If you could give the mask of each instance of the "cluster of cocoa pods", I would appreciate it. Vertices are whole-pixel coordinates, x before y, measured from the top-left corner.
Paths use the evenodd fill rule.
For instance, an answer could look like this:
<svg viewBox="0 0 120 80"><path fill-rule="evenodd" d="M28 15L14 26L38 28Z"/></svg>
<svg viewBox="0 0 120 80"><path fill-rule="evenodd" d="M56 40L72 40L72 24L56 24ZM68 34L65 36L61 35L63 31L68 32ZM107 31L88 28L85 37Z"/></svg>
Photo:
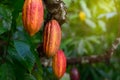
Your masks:
<svg viewBox="0 0 120 80"><path fill-rule="evenodd" d="M50 20L46 25L44 29L43 42L43 48L44 52L48 58L51 57L52 57L52 67L56 77L59 78L61 78L65 72L66 70L66 58L63 51L58 49L60 48L58 47L60 47L62 32L61 34L61 28L59 24L56 20Z"/></svg>
<svg viewBox="0 0 120 80"><path fill-rule="evenodd" d="M43 50L46 56L46 57L51 58L52 58L52 64L53 72L54 72L56 77L59 78L61 78L65 72L66 70L66 58L64 52L61 50L59 50L60 45L61 41L62 31L61 33L61 28L57 20L53 19L52 19L50 20L49 20L46 24L44 28L43 39ZM40 29L44 20L44 9L42 0L25 0L23 7L22 16L23 25L25 29L28 33L31 36L35 35Z"/></svg>

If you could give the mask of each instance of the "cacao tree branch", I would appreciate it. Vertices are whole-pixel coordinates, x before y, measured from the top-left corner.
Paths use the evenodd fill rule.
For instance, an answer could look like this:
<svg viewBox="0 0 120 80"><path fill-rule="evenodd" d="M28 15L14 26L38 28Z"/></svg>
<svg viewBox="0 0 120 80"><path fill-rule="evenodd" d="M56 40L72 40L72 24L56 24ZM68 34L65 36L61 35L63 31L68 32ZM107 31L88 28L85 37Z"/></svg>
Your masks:
<svg viewBox="0 0 120 80"><path fill-rule="evenodd" d="M66 8L66 7L63 1L61 0L44 0L45 6L46 4L46 8L47 10L49 15L51 15L51 19L56 19L59 23L61 25L65 22L66 18L66 13L67 15ZM48 16L48 18L49 18L49 17Z"/></svg>
<svg viewBox="0 0 120 80"><path fill-rule="evenodd" d="M76 58L77 57L73 58L68 58L67 61L68 66L69 65L78 64L91 63L105 62L109 62L110 59L114 52L117 48L120 43L120 38L117 38L109 49L102 55L97 55L87 56Z"/></svg>

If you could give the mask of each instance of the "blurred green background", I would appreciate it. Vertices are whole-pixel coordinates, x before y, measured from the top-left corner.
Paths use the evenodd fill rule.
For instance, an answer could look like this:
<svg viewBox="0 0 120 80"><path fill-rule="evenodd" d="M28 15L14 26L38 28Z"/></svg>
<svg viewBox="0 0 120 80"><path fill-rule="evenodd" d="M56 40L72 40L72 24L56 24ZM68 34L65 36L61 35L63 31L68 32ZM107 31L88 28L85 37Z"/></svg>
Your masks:
<svg viewBox="0 0 120 80"><path fill-rule="evenodd" d="M119 32L120 30L120 0L62 0L65 2L67 9L67 17L66 21L67 22L62 25L62 39L61 46L60 48L64 50L65 54L68 58L73 57L78 57L94 55L101 55L110 48L115 39L120 36ZM37 54L36 50L38 43L42 42L43 28L38 32L35 36L31 37L27 34L23 27L22 20L22 9L24 1L25 0L3 0L1 1L0 2L0 44L4 41L8 43L9 44L4 45L0 45L0 80L56 80L53 74L51 67L42 67ZM70 80L70 78L69 74L72 67L76 67L78 70L80 74L80 80L120 80L120 49L119 51L120 47L119 45L117 49L114 53L114 54L110 60L110 63L102 63L104 62L89 64L84 64L68 65L67 68L65 75L63 76L61 80ZM34 63L37 63L38 67L38 68L33 71ZM46 17L46 12L45 15Z"/></svg>

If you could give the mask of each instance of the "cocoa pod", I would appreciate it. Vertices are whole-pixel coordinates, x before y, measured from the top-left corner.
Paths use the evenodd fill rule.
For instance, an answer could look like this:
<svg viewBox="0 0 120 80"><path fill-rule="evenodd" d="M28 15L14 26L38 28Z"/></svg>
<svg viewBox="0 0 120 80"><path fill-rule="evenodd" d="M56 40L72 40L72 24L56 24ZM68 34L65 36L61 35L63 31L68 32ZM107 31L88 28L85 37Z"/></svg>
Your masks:
<svg viewBox="0 0 120 80"><path fill-rule="evenodd" d="M56 53L54 57L53 55L52 64L52 68L55 75L59 80L64 74L66 70L66 56L65 56L63 51L62 50L58 50L57 55Z"/></svg>
<svg viewBox="0 0 120 80"><path fill-rule="evenodd" d="M25 0L23 7L22 16L23 25L26 31L32 36L39 31L42 25L43 20L44 16L44 10L42 0Z"/></svg>
<svg viewBox="0 0 120 80"><path fill-rule="evenodd" d="M80 80L80 74L77 68L75 67L73 67L70 71L70 80Z"/></svg>
<svg viewBox="0 0 120 80"><path fill-rule="evenodd" d="M58 50L61 42L61 29L59 23L55 20L50 20L46 25L44 29L43 42L43 47L44 53L45 53L47 57L53 57L51 56L55 55L55 52L56 54Z"/></svg>

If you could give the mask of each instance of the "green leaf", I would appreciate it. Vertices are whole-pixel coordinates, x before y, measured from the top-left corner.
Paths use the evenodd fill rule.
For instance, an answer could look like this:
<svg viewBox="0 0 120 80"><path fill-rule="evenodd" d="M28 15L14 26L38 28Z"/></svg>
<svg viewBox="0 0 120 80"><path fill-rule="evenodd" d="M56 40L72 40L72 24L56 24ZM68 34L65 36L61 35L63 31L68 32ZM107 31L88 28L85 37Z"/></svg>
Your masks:
<svg viewBox="0 0 120 80"><path fill-rule="evenodd" d="M100 44L100 42L99 37L95 36L89 36L91 37L87 37L87 41L88 40L91 42L96 44Z"/></svg>
<svg viewBox="0 0 120 80"><path fill-rule="evenodd" d="M93 29L97 27L96 26L95 22L89 19L86 19L85 21L88 26Z"/></svg>
<svg viewBox="0 0 120 80"><path fill-rule="evenodd" d="M90 68L91 73L93 77L93 80L100 80L100 76L97 75L94 69L95 68Z"/></svg>
<svg viewBox="0 0 120 80"><path fill-rule="evenodd" d="M90 11L90 10L85 2L85 0L80 0L80 5L83 11L85 12L87 17L90 18L92 17Z"/></svg>
<svg viewBox="0 0 120 80"><path fill-rule="evenodd" d="M0 34L2 34L8 30L2 27L0 27Z"/></svg>
<svg viewBox="0 0 120 80"><path fill-rule="evenodd" d="M35 62L35 58L31 51L30 50L30 46L24 42L20 41L16 41L18 40L14 41L14 46L17 52L15 56L17 60L18 59L29 71L31 71L33 67Z"/></svg>
<svg viewBox="0 0 120 80"><path fill-rule="evenodd" d="M108 31L106 29L106 25L104 21L100 20L98 22L99 27L101 28L103 32L104 32Z"/></svg>
<svg viewBox="0 0 120 80"><path fill-rule="evenodd" d="M85 41L82 39L81 39L78 44L78 49L77 47L78 53L78 54L82 55L86 52L85 45Z"/></svg>
<svg viewBox="0 0 120 80"><path fill-rule="evenodd" d="M90 41L85 40L85 46L88 54L93 53L94 49L93 45L91 44L93 43L88 42Z"/></svg>
<svg viewBox="0 0 120 80"><path fill-rule="evenodd" d="M67 73L66 72L60 80L70 80L70 74Z"/></svg>
<svg viewBox="0 0 120 80"><path fill-rule="evenodd" d="M118 14L115 12L110 12L108 13L101 14L98 16L98 20L99 19L106 17L108 19L109 19L116 16Z"/></svg>
<svg viewBox="0 0 120 80"><path fill-rule="evenodd" d="M22 11L23 3L24 5L24 0L15 0L15 3L12 5L14 5L14 9L18 11Z"/></svg>
<svg viewBox="0 0 120 80"><path fill-rule="evenodd" d="M33 74L36 78L38 80L42 80L42 79L43 75L42 77L43 71L42 70L42 66L40 62L40 60L37 54L38 54L35 50L31 49L33 54L35 57L37 68L36 69L38 70L34 70Z"/></svg>
<svg viewBox="0 0 120 80"><path fill-rule="evenodd" d="M103 77L110 79L110 76L102 70L98 68L96 68L96 72L97 72Z"/></svg>
<svg viewBox="0 0 120 80"><path fill-rule="evenodd" d="M65 5L66 5L68 8L71 3L71 0L64 0Z"/></svg>
<svg viewBox="0 0 120 80"><path fill-rule="evenodd" d="M30 74L26 74L25 76L25 80L36 80L34 76Z"/></svg>
<svg viewBox="0 0 120 80"><path fill-rule="evenodd" d="M17 25L16 20L18 17L20 12L22 12L22 8L23 6L24 0L15 0L15 3L13 5L14 9L12 13L12 18L13 16L12 21L12 23L11 26L14 33L16 31L16 27Z"/></svg>
<svg viewBox="0 0 120 80"><path fill-rule="evenodd" d="M71 38L64 40L61 44L61 45L62 50L64 48L69 44L71 43L73 39Z"/></svg>
<svg viewBox="0 0 120 80"><path fill-rule="evenodd" d="M12 66L13 65L7 64L9 63L5 63L1 65L0 68L0 80L16 80L14 74L14 70Z"/></svg>
<svg viewBox="0 0 120 80"><path fill-rule="evenodd" d="M12 20L11 14L12 15L10 10L5 6L4 5L0 5L0 34L1 34L9 30L11 26L11 21L12 23L11 19Z"/></svg>
<svg viewBox="0 0 120 80"><path fill-rule="evenodd" d="M42 77L40 72L40 75L38 70L33 70L35 71L31 73L35 76L35 78L38 80L42 80L42 79L43 75Z"/></svg>

